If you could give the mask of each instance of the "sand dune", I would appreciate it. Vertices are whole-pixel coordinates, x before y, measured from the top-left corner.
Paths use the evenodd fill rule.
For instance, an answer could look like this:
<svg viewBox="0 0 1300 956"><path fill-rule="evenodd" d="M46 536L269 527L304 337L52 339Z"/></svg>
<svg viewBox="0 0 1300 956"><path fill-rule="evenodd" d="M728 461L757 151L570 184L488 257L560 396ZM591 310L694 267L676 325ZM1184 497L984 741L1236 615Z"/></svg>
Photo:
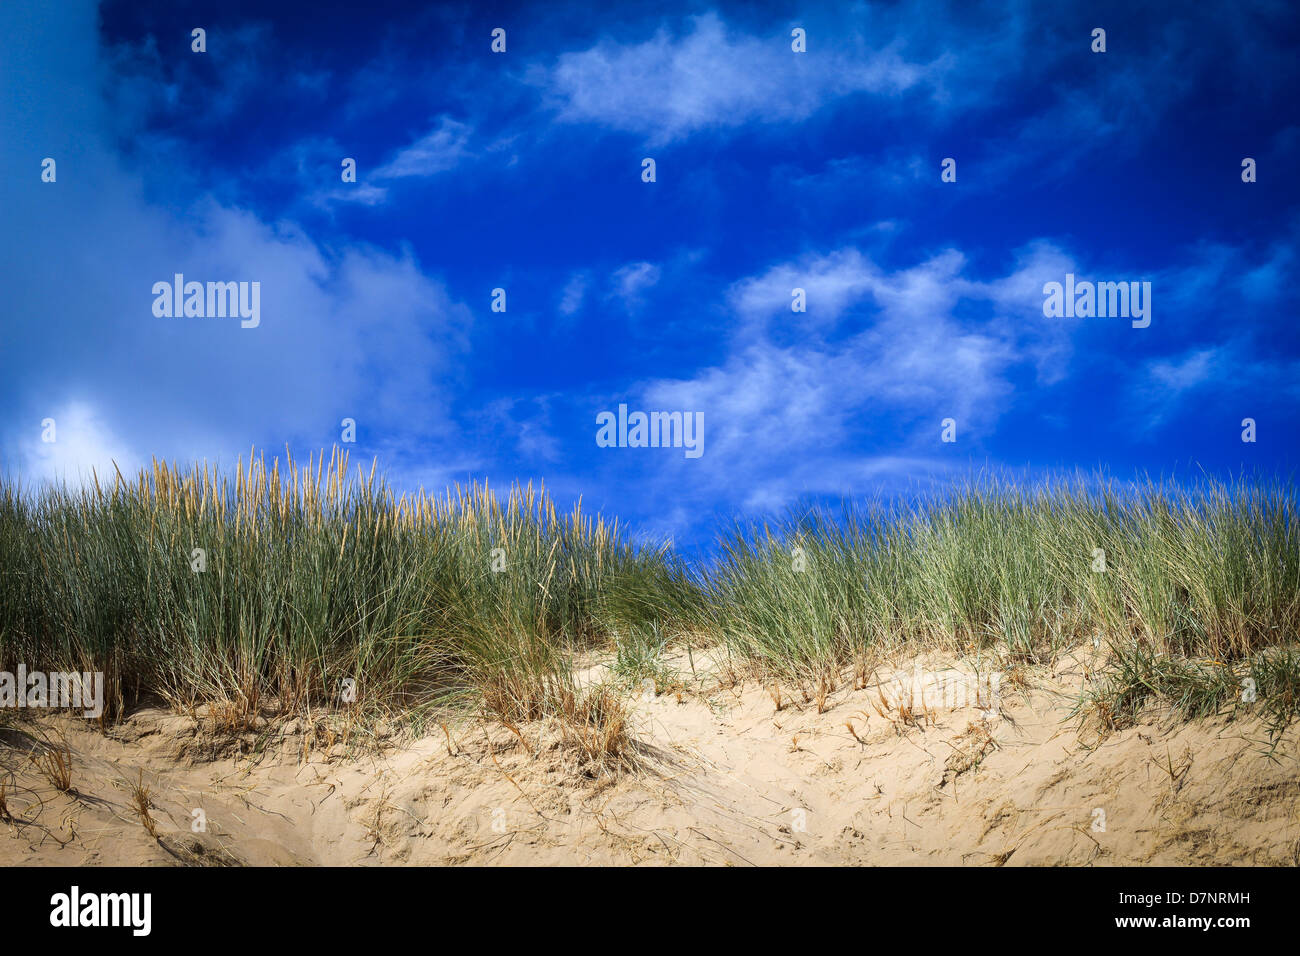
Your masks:
<svg viewBox="0 0 1300 956"><path fill-rule="evenodd" d="M886 864L1035 865L1195 864L1294 865L1300 862L1300 788L1295 727L1271 751L1265 730L1253 720L1150 721L1100 739L1068 716L1088 660L1076 655L1004 688L998 714L963 706L911 724L878 713L879 691L847 685L830 694L823 713L797 693L778 713L767 689L751 681L731 688L702 677L686 690L637 700L634 712L635 768L617 771L585 764L546 723L510 729L488 721L465 720L417 739L399 734L332 740L322 726L306 733L302 720L270 724L238 739L216 737L189 716L142 710L104 736L83 721L44 717L2 730L9 821L0 823L0 864L243 864L264 865L489 864L709 864L713 865ZM61 733L73 752L72 792L58 792L26 756L34 737ZM133 784L149 787L157 836L151 837L131 803Z"/></svg>

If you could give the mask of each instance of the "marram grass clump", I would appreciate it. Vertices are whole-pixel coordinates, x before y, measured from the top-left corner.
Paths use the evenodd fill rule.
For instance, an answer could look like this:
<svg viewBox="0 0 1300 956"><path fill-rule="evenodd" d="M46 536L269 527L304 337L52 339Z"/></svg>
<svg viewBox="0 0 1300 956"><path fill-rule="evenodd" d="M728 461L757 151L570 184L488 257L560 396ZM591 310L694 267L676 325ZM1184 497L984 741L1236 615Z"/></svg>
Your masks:
<svg viewBox="0 0 1300 956"><path fill-rule="evenodd" d="M266 713L305 713L320 707L413 715L449 708L482 712L507 723L556 717L588 751L626 749L626 687L664 676L664 654L675 641L716 645L737 668L770 682L832 688L847 668L859 685L881 654L931 647L1015 665L1051 662L1065 649L1089 643L1110 648L1109 664L1082 700L1109 726L1119 725L1151 701L1164 701L1190 717L1241 706L1248 680L1270 720L1284 726L1300 707L1300 535L1293 484L1203 481L1191 487L1083 482L1026 487L987 481L909 503L803 510L769 524L740 524L723 539L715 562L690 572L669 547L634 547L616 523L574 510L561 516L544 490L515 486L503 497L478 484L440 497L397 494L337 451L299 464L255 457L223 475L205 465L183 470L159 463L133 478L23 492L12 482L0 482L0 666L106 672L109 718L152 696L184 711L213 706L236 728ZM617 683L585 688L574 679L575 658L586 651L608 657Z"/></svg>
<svg viewBox="0 0 1300 956"><path fill-rule="evenodd" d="M1066 648L1089 642L1113 649L1111 665L1091 696L1111 726L1131 718L1139 704L1159 698L1192 717L1270 697L1263 709L1283 725L1297 710L1297 635L1300 631L1300 528L1293 484L1204 481L1190 487L1078 482L1032 488L986 482L904 505L804 510L774 524L740 526L726 540L708 583L711 628L733 657L787 680L808 681L891 649L931 645L959 654L986 653L1011 663L1048 662Z"/></svg>
<svg viewBox="0 0 1300 956"><path fill-rule="evenodd" d="M517 486L503 500L477 485L444 497L397 496L371 472L349 471L347 456L337 452L302 465L252 458L224 476L204 465L183 470L159 463L135 477L81 488L47 487L27 496L11 483L0 484L0 665L105 672L110 718L149 696L191 712L196 705L228 702L249 721L262 712L301 713L320 706L412 711L474 700L509 720L580 707L568 685L573 653L605 643L615 631L668 621L698 600L686 575L666 550L632 548L615 525L580 513L558 514L546 492Z"/></svg>

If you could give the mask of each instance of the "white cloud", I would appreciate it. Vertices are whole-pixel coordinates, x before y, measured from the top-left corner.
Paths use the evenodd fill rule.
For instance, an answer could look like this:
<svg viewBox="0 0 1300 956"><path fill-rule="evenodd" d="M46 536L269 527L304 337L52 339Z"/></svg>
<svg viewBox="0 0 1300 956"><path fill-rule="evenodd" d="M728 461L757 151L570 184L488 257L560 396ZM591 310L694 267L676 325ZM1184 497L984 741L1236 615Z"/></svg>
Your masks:
<svg viewBox="0 0 1300 956"><path fill-rule="evenodd" d="M434 128L411 144L396 151L390 159L369 173L363 168L358 169L356 183L344 184L338 181L337 157L344 155L344 149L331 140L299 142L287 152L298 165L297 176L307 191L308 202L323 206L335 201L373 207L388 203L390 196L390 186L381 184L398 180L433 177L451 170L473 156L469 144L473 131L471 127L448 116L441 116ZM330 176L331 186L326 189L314 188L322 169ZM498 149L501 144L494 144L490 149Z"/></svg>
<svg viewBox="0 0 1300 956"><path fill-rule="evenodd" d="M621 300L626 308L630 311L640 307L644 293L659 282L662 270L658 266L648 262L637 262L628 264L616 270L611 277L611 295Z"/></svg>
<svg viewBox="0 0 1300 956"><path fill-rule="evenodd" d="M54 409L39 422L33 419L21 431L24 436L18 443L17 467L20 474L28 480L66 482L73 485L90 482L97 475L102 488L116 479L115 466L129 481L144 463L139 455L125 444L97 409L84 402L74 400ZM53 441L45 441L45 419L52 419Z"/></svg>
<svg viewBox="0 0 1300 956"><path fill-rule="evenodd" d="M14 313L39 318L6 329L0 446L5 457L46 474L86 462L99 465L114 455L190 460L247 453L248 445L318 447L338 441L341 417L357 419L361 448L377 450L366 437L383 433L401 436L421 457L457 443L447 410L471 314L406 252L393 253L355 242L336 247L315 241L293 222L270 222L166 179L145 189L142 172L119 157L99 111L94 7L70 8L68 20L21 31L7 28L0 8L0 60L17 44L27 48L24 72L0 71L0 104L28 99L34 122L0 109L0 138L18 152L75 156L75 175L61 162L58 185L39 192L13 177L0 178L0 199L8 228L0 232L0 257L6 264L6 298ZM237 320L154 317L151 287L178 272L198 281L256 281L261 283L261 326L242 330ZM60 422L57 448L31 446L33 423L69 410L70 428Z"/></svg>
<svg viewBox="0 0 1300 956"><path fill-rule="evenodd" d="M534 74L534 81L544 86L564 121L601 123L613 128L646 134L654 142L666 142L703 129L739 126L753 121L782 122L805 120L829 100L858 92L894 95L935 79L943 64L909 62L892 47L857 53L823 47L815 53L793 54L788 35L754 36L730 30L714 12L690 19L690 32L678 37L661 28L649 40L625 46L606 38L588 50L562 54L552 70ZM815 42L828 43L825 34Z"/></svg>
<svg viewBox="0 0 1300 956"><path fill-rule="evenodd" d="M588 282L588 276L584 273L575 273L569 280L564 288L558 308L563 315L570 316L576 313L581 307L584 300Z"/></svg>
<svg viewBox="0 0 1300 956"><path fill-rule="evenodd" d="M410 177L427 177L452 169L469 155L468 144L471 132L470 127L448 116L441 116L436 127L412 144L402 149L390 160L374 172L374 179L387 180Z"/></svg>
<svg viewBox="0 0 1300 956"><path fill-rule="evenodd" d="M1235 400L1244 394L1251 396L1250 407L1242 414L1260 414L1264 405L1259 396L1285 401L1293 401L1300 396L1300 362L1283 358L1250 358L1248 344L1240 339L1224 345L1189 349L1175 356L1148 361L1142 366L1130 391L1129 409L1139 427L1151 432L1163 425L1187 398L1200 390L1213 389L1221 398Z"/></svg>
<svg viewBox="0 0 1300 956"><path fill-rule="evenodd" d="M319 194L315 197L317 201L324 199L342 202L353 202L361 205L370 206L380 205L386 202L388 198L388 191L386 187L375 186L370 183L357 183L338 187L325 194Z"/></svg>
<svg viewBox="0 0 1300 956"><path fill-rule="evenodd" d="M1175 360L1163 360L1150 363L1148 371L1152 384L1167 394L1177 395L1209 380L1215 369L1219 356L1218 349L1204 349L1191 352Z"/></svg>
<svg viewBox="0 0 1300 956"><path fill-rule="evenodd" d="M855 247L805 255L733 284L727 300L744 321L725 360L688 379L661 379L644 383L640 400L645 408L704 412L706 425L705 453L688 474L696 494L733 498L737 479L745 481L747 505L772 508L803 492L836 493L857 487L863 479L890 476L898 480L941 472L953 457L940 442L941 419L955 417L965 450L992 431L1011 399L1010 370L1068 348L1068 332L1043 330L1041 270L1073 265L1067 256L1044 242L1023 250L1010 274L986 283L965 277L966 257L947 249L913 266L888 272ZM790 312L792 287L808 290L808 314ZM665 475L685 481L682 464L667 461Z"/></svg>
<svg viewBox="0 0 1300 956"><path fill-rule="evenodd" d="M764 321L778 314L790 314L792 319L820 324L834 323L849 305L860 300L879 280L879 270L856 249L851 248L825 255L809 254L798 260L774 266L761 275L740 281L730 289L729 300L734 310L747 322ZM793 291L797 287L805 291L807 313L792 313Z"/></svg>

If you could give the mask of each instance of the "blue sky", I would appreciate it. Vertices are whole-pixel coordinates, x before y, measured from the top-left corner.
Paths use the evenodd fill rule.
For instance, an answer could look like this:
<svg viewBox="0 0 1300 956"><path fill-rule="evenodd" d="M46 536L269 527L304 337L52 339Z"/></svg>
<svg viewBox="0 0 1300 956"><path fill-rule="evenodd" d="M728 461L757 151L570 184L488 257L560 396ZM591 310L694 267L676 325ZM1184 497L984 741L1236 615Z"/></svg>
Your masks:
<svg viewBox="0 0 1300 956"><path fill-rule="evenodd" d="M1300 27L1289 4L978 3L753 5L589 4L246 4L5 0L0 9L0 260L8 307L0 324L0 467L30 482L164 459L232 462L251 446L300 455L339 442L343 417L357 420L354 462L374 458L399 488L542 479L560 500L619 515L641 534L700 545L728 514L781 508L804 497L885 494L994 467L1032 476L1103 467L1113 474L1292 473L1300 437L1300 338L1295 334L1300 132L1294 100ZM1045 318L1043 286L1070 273L1095 281L1150 281L1151 326L1134 329L1126 318ZM155 317L151 286L180 272L194 281L259 281L262 321ZM619 407L703 413L705 450L597 447L596 414ZM342 158L356 158L357 183L341 182ZM192 28L206 29L206 53L191 51ZM956 182L941 182L941 160L956 159ZM1242 182L1242 158L1257 161L1257 182ZM791 311L791 289L805 289L807 312ZM43 158L57 160L56 182L41 182ZM1240 440L1245 417L1257 420L1257 442ZM490 51L495 27L506 29L506 53ZM492 289L506 289L506 312L492 312ZM1106 29L1106 53L1091 52L1095 27ZM806 53L791 50L792 29L806 30ZM41 441L44 418L57 421L57 441ZM641 181L644 158L656 160L656 182ZM956 442L941 441L943 419L956 421Z"/></svg>

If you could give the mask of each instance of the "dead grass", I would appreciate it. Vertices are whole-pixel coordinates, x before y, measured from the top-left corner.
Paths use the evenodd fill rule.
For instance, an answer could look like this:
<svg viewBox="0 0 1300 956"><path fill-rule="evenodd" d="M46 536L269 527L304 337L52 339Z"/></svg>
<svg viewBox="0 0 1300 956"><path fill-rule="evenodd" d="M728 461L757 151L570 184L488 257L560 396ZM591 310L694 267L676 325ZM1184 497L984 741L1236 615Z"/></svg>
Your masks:
<svg viewBox="0 0 1300 956"><path fill-rule="evenodd" d="M590 761L611 767L624 766L631 756L632 742L629 732L627 704L611 689L603 685L584 692L569 691L561 696L560 721L563 738L575 747Z"/></svg>
<svg viewBox="0 0 1300 956"><path fill-rule="evenodd" d="M42 774L55 789L61 792L69 792L72 788L72 776L73 764L71 750L65 740L55 744L47 742L31 755L31 760Z"/></svg>
<svg viewBox="0 0 1300 956"><path fill-rule="evenodd" d="M141 769L136 782L130 784L130 804L147 833L154 839L158 839L159 835L156 822L150 812L153 805L153 791L143 782L143 770Z"/></svg>

